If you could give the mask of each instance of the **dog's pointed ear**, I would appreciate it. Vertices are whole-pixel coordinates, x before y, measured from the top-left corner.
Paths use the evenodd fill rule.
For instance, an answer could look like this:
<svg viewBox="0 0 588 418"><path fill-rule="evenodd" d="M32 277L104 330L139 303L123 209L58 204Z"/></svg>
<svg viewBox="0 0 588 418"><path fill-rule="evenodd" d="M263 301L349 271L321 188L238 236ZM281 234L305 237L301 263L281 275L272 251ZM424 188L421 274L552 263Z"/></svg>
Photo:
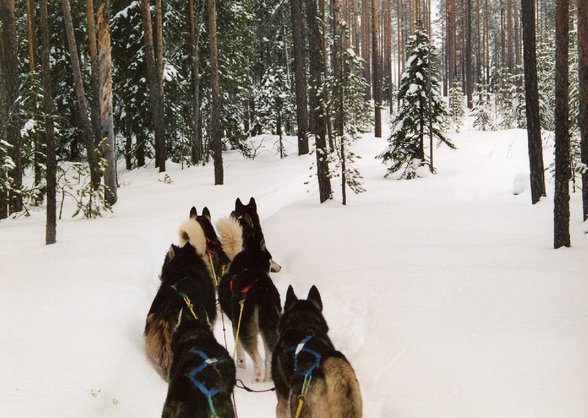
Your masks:
<svg viewBox="0 0 588 418"><path fill-rule="evenodd" d="M238 216L236 211L232 211L230 215L228 216L231 218L235 220L238 220Z"/></svg>
<svg viewBox="0 0 588 418"><path fill-rule="evenodd" d="M244 206L240 199L241 198L237 198L235 204L235 211L240 212L242 212L244 208Z"/></svg>
<svg viewBox="0 0 588 418"><path fill-rule="evenodd" d="M211 221L211 215L209 209L206 207L204 207L202 214L205 217L210 221Z"/></svg>
<svg viewBox="0 0 588 418"><path fill-rule="evenodd" d="M195 207L193 206L191 209L189 214L189 218L194 219L198 218L197 217L197 211Z"/></svg>
<svg viewBox="0 0 588 418"><path fill-rule="evenodd" d="M251 197L248 205L250 207L254 210L256 211L257 209L256 201L255 201L254 197Z"/></svg>
<svg viewBox="0 0 588 418"><path fill-rule="evenodd" d="M313 285L309 291L308 295L307 300L313 304L321 311L322 311L323 307L321 297L319 292L317 288Z"/></svg>
<svg viewBox="0 0 588 418"><path fill-rule="evenodd" d="M287 292L286 299L284 307L284 312L286 312L298 299L294 292L292 285L289 285Z"/></svg>
<svg viewBox="0 0 588 418"><path fill-rule="evenodd" d="M253 222L251 216L247 213L245 213L241 218L246 224L253 228Z"/></svg>
<svg viewBox="0 0 588 418"><path fill-rule="evenodd" d="M173 243L168 250L167 256L168 258L168 260L172 260L175 256L175 251Z"/></svg>

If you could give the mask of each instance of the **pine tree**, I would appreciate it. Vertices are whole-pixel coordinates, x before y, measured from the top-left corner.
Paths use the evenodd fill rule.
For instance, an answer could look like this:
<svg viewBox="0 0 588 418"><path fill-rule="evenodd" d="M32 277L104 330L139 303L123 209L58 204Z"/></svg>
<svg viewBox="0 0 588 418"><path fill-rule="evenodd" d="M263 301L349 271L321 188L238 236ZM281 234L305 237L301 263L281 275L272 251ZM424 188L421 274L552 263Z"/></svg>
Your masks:
<svg viewBox="0 0 588 418"><path fill-rule="evenodd" d="M404 72L401 79L398 94L401 104L397 115L391 124L391 133L388 139L389 147L378 156L385 163L389 163L387 176L402 170L399 178L410 179L417 177L417 170L421 167L427 166L434 171L433 163L425 157L425 139L429 138L432 143L433 137L452 148L456 148L443 132L446 126L447 111L440 97L439 84L433 64L436 56L436 51L427 34L419 28L409 39L407 45L409 58L406 63Z"/></svg>
<svg viewBox="0 0 588 418"><path fill-rule="evenodd" d="M489 93L484 89L479 89L478 92L477 101L475 101L474 106L471 113L474 119L473 124L473 128L484 131L489 130L495 130L495 126L493 118L492 102L490 93Z"/></svg>
<svg viewBox="0 0 588 418"><path fill-rule="evenodd" d="M461 127L463 124L463 117L465 116L464 101L465 97L458 81L454 81L452 86L449 91L449 108L448 113L451 121L452 127L455 132L459 132Z"/></svg>
<svg viewBox="0 0 588 418"><path fill-rule="evenodd" d="M334 139L335 147L334 151L331 155L331 166L332 177L341 177L342 197L342 203L346 205L346 187L357 194L365 191L362 182L362 176L354 164L360 157L354 153L351 147L361 133L369 129L371 122L370 118L371 108L364 95L367 83L363 76L363 64L361 59L357 56L352 48L344 48L345 42L337 43L339 50L334 53L340 74L337 78L334 73L326 80L325 88L332 92L331 99L327 106L336 114L337 125L335 130L336 134ZM343 21L340 27L344 37L348 39L349 33L347 24Z"/></svg>

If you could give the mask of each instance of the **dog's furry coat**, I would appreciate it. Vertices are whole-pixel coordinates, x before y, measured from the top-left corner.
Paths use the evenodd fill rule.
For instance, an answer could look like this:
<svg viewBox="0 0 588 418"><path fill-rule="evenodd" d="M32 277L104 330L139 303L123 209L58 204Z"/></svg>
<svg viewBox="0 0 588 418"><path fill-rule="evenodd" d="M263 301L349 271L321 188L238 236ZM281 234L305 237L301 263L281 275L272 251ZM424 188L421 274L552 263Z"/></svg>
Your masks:
<svg viewBox="0 0 588 418"><path fill-rule="evenodd" d="M168 380L172 359L171 342L173 334L178 322L179 314L186 305L178 291L189 297L194 305L201 306L203 310L203 314L211 324L216 318L215 290L209 273L202 259L191 244L187 243L182 248L172 245L166 255L161 274L161 284L148 313L144 332L147 352L148 356L157 366L164 379Z"/></svg>
<svg viewBox="0 0 588 418"><path fill-rule="evenodd" d="M294 417L303 384L304 377L295 373L295 348L308 336L312 336L304 346L321 355L320 362L312 374L311 384L301 411L300 418L360 418L362 414L362 403L358 381L351 365L342 353L336 350L327 334L328 326L322 314L322 302L318 290L313 285L306 300L298 300L291 285L287 293L284 310L279 327L279 340L274 350L272 362L272 375L275 385L278 402L276 414L278 418ZM308 370L316 359L309 353L302 351L298 355L298 370Z"/></svg>
<svg viewBox="0 0 588 418"><path fill-rule="evenodd" d="M235 384L236 375L234 363L229 354L215 339L207 323L194 318L184 309L182 313L182 319L174 335L171 348L173 352L173 361L170 374L170 380L167 397L164 405L162 418L209 418L211 414L207 397L190 378L190 373L197 372L193 377L209 391L218 388L218 392L211 398L218 417L227 418L234 418L234 412L231 397ZM208 361L195 351L197 350L207 355ZM214 363L207 364L212 359L217 359ZM204 368L198 371L199 366Z"/></svg>

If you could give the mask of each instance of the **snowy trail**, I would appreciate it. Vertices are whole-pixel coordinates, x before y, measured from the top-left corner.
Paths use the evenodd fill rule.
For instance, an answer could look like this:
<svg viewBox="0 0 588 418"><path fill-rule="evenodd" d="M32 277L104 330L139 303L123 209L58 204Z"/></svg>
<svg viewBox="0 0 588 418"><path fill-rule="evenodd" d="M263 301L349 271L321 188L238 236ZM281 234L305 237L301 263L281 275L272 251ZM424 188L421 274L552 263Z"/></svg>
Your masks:
<svg viewBox="0 0 588 418"><path fill-rule="evenodd" d="M142 335L146 313L159 284L157 277L168 245L177 241L177 228L192 207L209 206L214 220L231 212L236 197L256 197L268 247L283 269L272 276L283 298L290 283L302 298L314 283L320 290L335 346L346 354L355 368L361 384L365 417L584 417L588 407L588 303L588 238L586 225L579 222L579 196L572 196L572 249L551 250L552 204L550 197L531 207L528 189L513 197L513 178L527 170L526 133L517 130L491 133L468 132L452 135L459 150L436 149L437 175L411 181L383 179L385 168L374 157L386 143L367 135L355 145L367 193L349 196L348 206L339 205L339 184L334 180L335 200L319 206L314 182L305 185L314 156L295 156L295 138L289 138L290 156L279 161L270 141L256 160L245 160L235 152L225 153L225 186L213 186L213 165L184 169L169 163L169 184L153 168L123 172L115 214L91 221L64 219L58 226L58 245L44 247L44 213L34 211L30 219L0 221L0 323L2 327L0 389L1 415L16 417L160 417L167 387L145 356ZM236 390L240 418L275 417L275 394L252 394ZM249 384L252 372L239 370L237 376ZM214 329L218 339L223 340L220 320ZM262 390L271 384L251 385Z"/></svg>

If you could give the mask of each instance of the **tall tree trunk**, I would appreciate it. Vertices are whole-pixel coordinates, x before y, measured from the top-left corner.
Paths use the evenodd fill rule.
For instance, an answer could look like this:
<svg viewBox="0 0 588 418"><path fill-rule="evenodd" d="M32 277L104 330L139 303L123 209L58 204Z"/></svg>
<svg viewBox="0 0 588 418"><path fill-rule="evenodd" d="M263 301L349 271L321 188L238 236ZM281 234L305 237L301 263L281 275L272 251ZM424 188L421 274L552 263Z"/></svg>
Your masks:
<svg viewBox="0 0 588 418"><path fill-rule="evenodd" d="M98 60L99 64L100 92L100 104L101 136L107 138L103 151L107 164L107 168L105 172L105 183L108 188L106 195L106 201L111 205L115 204L117 200L117 169L116 146L114 134L113 117L112 72L111 42L109 20L110 22L110 0L99 0L98 7L99 55Z"/></svg>
<svg viewBox="0 0 588 418"><path fill-rule="evenodd" d="M220 101L219 78L218 52L217 47L216 16L216 0L208 0L209 25L210 39L211 69L211 91L212 95L211 106L211 140L213 153L215 180L215 185L222 185L224 181L223 163L222 156L222 132L220 122Z"/></svg>
<svg viewBox="0 0 588 418"><path fill-rule="evenodd" d="M556 99L555 106L555 183L554 206L554 248L559 248L563 246L570 247L569 219L570 215L569 208L570 153L569 116L569 71L568 67L569 15L569 0L556 0L556 54L555 95Z"/></svg>
<svg viewBox="0 0 588 418"><path fill-rule="evenodd" d="M391 20L392 16L392 0L384 0L384 32L384 70L385 76L388 80L389 86L388 96L389 104L389 113L393 114L393 90L392 86L393 82L392 75L392 24Z"/></svg>
<svg viewBox="0 0 588 418"><path fill-rule="evenodd" d="M472 99L474 83L473 76L472 54L471 13L471 0L465 0L466 37L465 54L465 64L466 86L466 94L467 108L471 110L473 103Z"/></svg>
<svg viewBox="0 0 588 418"><path fill-rule="evenodd" d="M578 56L580 101L579 118L579 124L581 139L581 161L588 169L588 3L584 0L577 0L578 32ZM582 184L583 220L588 220L588 171L582 175Z"/></svg>
<svg viewBox="0 0 588 418"><path fill-rule="evenodd" d="M192 97L193 117L194 129L191 144L191 152L192 164L196 164L202 162L203 158L203 147L198 134L200 127L201 120L200 103L200 84L199 61L199 56L200 50L199 46L200 28L200 20L202 16L202 9L196 18L196 10L198 6L198 0L188 0L188 10L190 25L190 58L192 74L192 84L193 90ZM203 5L205 0L201 0Z"/></svg>
<svg viewBox="0 0 588 418"><path fill-rule="evenodd" d="M330 198L332 193L331 188L328 161L328 154L326 144L326 123L320 92L322 84L322 72L324 67L321 47L321 37L317 13L317 6L315 0L306 0L307 21L309 32L309 48L310 82L310 130L315 136L318 181L320 202L322 203Z"/></svg>
<svg viewBox="0 0 588 418"><path fill-rule="evenodd" d="M8 108L8 117L6 121L6 127L5 138L11 146L9 154L14 164L14 168L8 170L8 175L13 179L13 185L16 190L20 190L22 186L21 142L18 116L20 106L18 102L19 92L20 91L18 77L18 58L16 24L15 5L14 0L1 0L0 7L0 13L2 21L2 34L4 46L4 71L6 95L6 104ZM23 209L22 198L19 193L13 193L8 196L10 212L19 212Z"/></svg>
<svg viewBox="0 0 588 418"><path fill-rule="evenodd" d="M6 120L6 125L5 138L11 146L9 154L12 159L14 164L14 168L8 170L8 175L13 181L13 187L17 190L22 189L21 135L20 137L19 120L20 106L18 102L19 94L19 81L17 32L14 0L1 0L0 5L0 17L2 20L2 31L4 47L4 69L6 100L6 106L8 110L8 116ZM23 209L22 201L22 197L17 193L13 193L8 196L10 212L19 212Z"/></svg>
<svg viewBox="0 0 588 418"><path fill-rule="evenodd" d="M35 12L35 8L31 0L26 0L27 28L27 36L29 77L33 78L37 77L36 72L36 43ZM43 156L42 146L40 142L40 136L36 133L31 133L34 146L33 164L34 174L34 185L40 185L42 180L42 170Z"/></svg>
<svg viewBox="0 0 588 418"><path fill-rule="evenodd" d="M447 0L446 6L447 8L447 28L448 70L448 80L447 84L450 89L456 77L456 67L457 63L456 56L456 9L455 0Z"/></svg>
<svg viewBox="0 0 588 418"><path fill-rule="evenodd" d="M370 0L361 0L362 2L361 29L362 35L361 52L361 56L364 62L363 76L368 82L368 86L366 87L366 91L365 96L368 101L371 97L371 90L369 84L370 79L371 81L370 62L370 28L369 24L370 20L369 11L369 7L368 7Z"/></svg>
<svg viewBox="0 0 588 418"><path fill-rule="evenodd" d="M309 153L309 146L307 133L308 125L308 110L306 92L306 72L305 53L304 24L302 10L302 0L291 0L291 18L294 49L293 53L294 61L294 69L296 100L296 109L298 132L297 130L298 140L298 151L299 155L304 155Z"/></svg>
<svg viewBox="0 0 588 418"><path fill-rule="evenodd" d="M402 40L402 5L401 0L397 0L397 56L398 54L397 61L397 76L396 85L399 86L404 64L404 46Z"/></svg>
<svg viewBox="0 0 588 418"><path fill-rule="evenodd" d="M378 0L372 0L371 4L372 6L372 80L374 104L375 116L375 138L381 138L382 134L381 103L381 73L379 49L378 43L379 39L378 30L379 23L378 14Z"/></svg>
<svg viewBox="0 0 588 418"><path fill-rule="evenodd" d="M542 147L537 79L536 51L535 28L535 0L522 0L522 18L524 57L525 88L527 127L530 171L530 177L532 204L536 204L545 193L544 166L543 162Z"/></svg>
<svg viewBox="0 0 588 418"><path fill-rule="evenodd" d="M164 116L163 101L160 95L161 89L158 80L154 48L153 30L152 23L150 5L150 0L141 0L141 10L144 28L145 56L149 88L149 93L151 109L153 119L155 138L155 150L156 158L155 165L159 168L159 172L165 172L165 121Z"/></svg>
<svg viewBox="0 0 588 418"><path fill-rule="evenodd" d="M4 136L5 131L4 121L8 121L8 109L6 87L6 79L4 76L4 42L0 37L0 135ZM8 215L8 191L1 187L0 188L0 219L5 219ZM0 183L3 183L6 179L7 175L6 171L0 166ZM0 147L0 162L4 161L5 155L3 148ZM0 11L2 11L3 6L0 2Z"/></svg>
<svg viewBox="0 0 588 418"><path fill-rule="evenodd" d="M79 117L83 130L83 134L91 175L91 181L94 188L98 188L101 177L93 137L93 132L91 124L88 118L88 110L83 82L78 55L78 51L74 33L70 4L69 0L62 0L62 8L64 16L64 20L72 71L74 80L74 86L77 98Z"/></svg>
<svg viewBox="0 0 588 418"><path fill-rule="evenodd" d="M57 169L56 152L54 133L53 108L53 101L50 56L50 38L47 7L47 0L41 0L40 9L40 24L42 43L41 55L42 69L43 99L43 105L45 116L46 153L47 157L46 168L47 185L46 192L47 197L45 243L49 245L56 242L56 221L57 217L56 202L56 173Z"/></svg>
<svg viewBox="0 0 588 418"><path fill-rule="evenodd" d="M87 27L89 48L91 68L91 85L92 91L91 112L91 116L96 147L98 147L100 142L102 141L101 132L100 109L100 87L99 70L97 44L95 17L95 13L93 0L86 0L86 5Z"/></svg>
<svg viewBox="0 0 588 418"><path fill-rule="evenodd" d="M513 36L513 27L512 6L513 0L506 0L506 31L507 53L507 63L510 74L514 74L514 59Z"/></svg>

